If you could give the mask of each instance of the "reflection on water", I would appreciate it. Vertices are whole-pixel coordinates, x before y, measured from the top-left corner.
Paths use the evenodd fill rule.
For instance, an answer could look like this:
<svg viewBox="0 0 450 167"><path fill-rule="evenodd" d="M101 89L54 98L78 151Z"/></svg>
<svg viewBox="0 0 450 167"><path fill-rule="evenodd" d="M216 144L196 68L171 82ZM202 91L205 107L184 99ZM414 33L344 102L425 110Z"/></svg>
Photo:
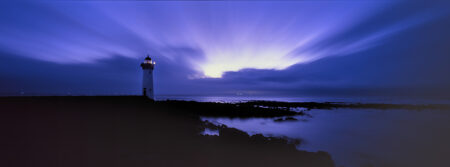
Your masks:
<svg viewBox="0 0 450 167"><path fill-rule="evenodd" d="M206 128L205 129L202 133L201 131L201 135L210 136L219 136L219 131L218 130L214 130Z"/></svg>
<svg viewBox="0 0 450 167"><path fill-rule="evenodd" d="M450 111L418 111L396 110L354 109L338 109L334 110L312 110L308 113L313 117L300 116L296 117L299 121L273 121L277 118L268 119L264 118L240 119L218 118L201 118L217 124L222 124L245 131L251 134L261 133L267 136L285 136L290 138L301 139L302 143L298 147L298 149L311 151L317 151L319 150L329 152L338 166L438 166L450 166L450 143Z"/></svg>

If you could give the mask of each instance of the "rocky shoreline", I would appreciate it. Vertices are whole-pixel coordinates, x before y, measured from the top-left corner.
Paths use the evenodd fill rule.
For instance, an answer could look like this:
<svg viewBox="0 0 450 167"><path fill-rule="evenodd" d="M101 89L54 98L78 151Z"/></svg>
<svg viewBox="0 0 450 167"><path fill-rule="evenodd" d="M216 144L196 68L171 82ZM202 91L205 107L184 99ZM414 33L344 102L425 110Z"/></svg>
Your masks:
<svg viewBox="0 0 450 167"><path fill-rule="evenodd" d="M3 135L0 166L44 166L48 167L57 166L193 166L320 166L334 166L331 156L325 152L309 152L296 150L295 146L299 141L293 141L283 138L265 137L261 135L250 136L244 132L224 126L216 126L200 120L200 116L259 117L274 117L304 114L299 112L245 105L175 101L151 101L139 96L63 96L59 97L0 97L1 115L0 119L1 125L0 131ZM206 136L199 134L206 128L214 128L219 131L220 136Z"/></svg>

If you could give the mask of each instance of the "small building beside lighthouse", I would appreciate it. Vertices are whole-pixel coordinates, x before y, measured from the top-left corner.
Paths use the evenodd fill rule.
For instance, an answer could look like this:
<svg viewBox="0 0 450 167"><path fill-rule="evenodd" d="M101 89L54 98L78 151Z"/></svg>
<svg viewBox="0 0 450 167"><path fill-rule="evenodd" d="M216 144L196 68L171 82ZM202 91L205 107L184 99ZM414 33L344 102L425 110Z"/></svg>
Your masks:
<svg viewBox="0 0 450 167"><path fill-rule="evenodd" d="M153 81L153 71L155 63L147 54L147 57L145 58L143 63L141 63L141 66L143 70L143 96L145 96L149 98L150 99L155 100L154 96Z"/></svg>

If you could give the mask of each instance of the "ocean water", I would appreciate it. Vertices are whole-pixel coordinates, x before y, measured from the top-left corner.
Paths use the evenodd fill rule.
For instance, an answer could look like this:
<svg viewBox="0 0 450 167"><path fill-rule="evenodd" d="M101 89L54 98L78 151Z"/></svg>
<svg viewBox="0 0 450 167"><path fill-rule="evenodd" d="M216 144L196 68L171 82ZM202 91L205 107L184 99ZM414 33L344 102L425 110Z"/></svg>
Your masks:
<svg viewBox="0 0 450 167"><path fill-rule="evenodd" d="M265 118L236 119L224 118L201 118L215 124L222 124L245 131L251 135L256 134L262 134L266 136L280 136L302 140L301 144L296 149L314 152L319 151L323 151L327 152L331 155L337 166L354 167L431 167L450 166L450 111L434 110L419 111L399 110L353 109L334 109L332 110L313 110L307 111L311 116L297 116L298 121L275 122L273 118L269 119Z"/></svg>
<svg viewBox="0 0 450 167"><path fill-rule="evenodd" d="M178 95L156 95L156 100L185 100L189 101L210 102L219 102L230 103L243 102L255 100L273 101L292 102L337 102L360 103L375 103L398 104L450 104L450 99L424 98L402 97L396 97L374 96L365 96L367 97L359 96L338 97L328 96L308 96L288 97L266 96L210 96Z"/></svg>
<svg viewBox="0 0 450 167"><path fill-rule="evenodd" d="M302 140L301 144L296 149L314 152L319 151L325 151L331 155L337 166L354 167L431 167L450 166L450 111L440 110L411 110L389 109L384 110L374 109L333 109L329 110L319 109L307 111L309 116L296 116L298 121L275 122L275 118L251 118L247 119L213 118L204 117L201 119L217 124L222 124L239 129L250 134L261 134L268 136L285 137ZM157 100L189 100L207 102L227 102L232 103L253 100L261 100L295 102L333 102L366 103L409 104L450 104L449 100L435 99L380 97L267 97L241 96L157 96ZM218 132L204 132L208 135L218 135Z"/></svg>

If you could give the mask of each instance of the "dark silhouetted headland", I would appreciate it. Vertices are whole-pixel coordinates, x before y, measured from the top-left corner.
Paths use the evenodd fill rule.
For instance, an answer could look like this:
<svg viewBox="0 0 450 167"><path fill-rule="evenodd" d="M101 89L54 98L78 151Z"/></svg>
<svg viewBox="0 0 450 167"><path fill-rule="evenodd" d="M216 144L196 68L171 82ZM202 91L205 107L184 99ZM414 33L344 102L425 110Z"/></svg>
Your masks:
<svg viewBox="0 0 450 167"><path fill-rule="evenodd" d="M206 166L322 166L335 166L328 153L322 152L309 152L296 150L295 145L299 141L295 142L280 138L265 137L261 135L250 136L242 131L224 126L216 126L200 120L198 115L244 117L256 116L267 117L302 114L281 109L270 109L245 105L172 101L154 102L138 96L96 97L8 97L0 98L1 146L0 166L17 167L30 166L39 167L122 166L132 167L139 166L193 166L197 167ZM199 134L206 128L212 128L219 131L220 136L204 136Z"/></svg>

